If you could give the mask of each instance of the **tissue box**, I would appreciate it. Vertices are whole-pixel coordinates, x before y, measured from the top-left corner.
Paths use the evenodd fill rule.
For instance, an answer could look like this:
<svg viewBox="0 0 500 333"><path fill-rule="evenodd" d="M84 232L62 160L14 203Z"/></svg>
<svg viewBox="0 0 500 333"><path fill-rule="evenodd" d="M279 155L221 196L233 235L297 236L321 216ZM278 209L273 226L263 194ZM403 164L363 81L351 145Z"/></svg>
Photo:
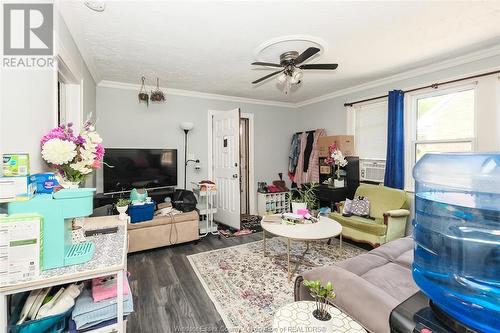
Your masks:
<svg viewBox="0 0 500 333"><path fill-rule="evenodd" d="M3 177L29 176L29 154L3 154Z"/></svg>
<svg viewBox="0 0 500 333"><path fill-rule="evenodd" d="M29 176L23 176L21 177L0 177L0 202L20 201L25 200L29 200L33 195L35 191L35 184L31 182Z"/></svg>
<svg viewBox="0 0 500 333"><path fill-rule="evenodd" d="M49 193L47 194L53 193L55 187L59 186L59 184L54 173L38 173L40 174L35 174L30 176L30 181L34 184L36 193Z"/></svg>

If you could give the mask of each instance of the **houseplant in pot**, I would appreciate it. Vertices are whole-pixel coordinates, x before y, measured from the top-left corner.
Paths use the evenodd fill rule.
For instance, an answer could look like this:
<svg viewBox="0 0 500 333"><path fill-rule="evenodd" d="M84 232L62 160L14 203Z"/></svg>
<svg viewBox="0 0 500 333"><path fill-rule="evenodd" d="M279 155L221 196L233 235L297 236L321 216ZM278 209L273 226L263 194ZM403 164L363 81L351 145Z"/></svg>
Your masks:
<svg viewBox="0 0 500 333"><path fill-rule="evenodd" d="M117 210L119 213L119 220L123 221L128 219L128 214L127 216L126 212L131 201L128 199L119 198L115 205Z"/></svg>
<svg viewBox="0 0 500 333"><path fill-rule="evenodd" d="M297 189L293 196L291 201L292 205L292 212L297 215L298 210L307 208L311 213L311 215L316 216L312 212L318 209L319 205L315 193L316 188L318 187L318 183L311 183L307 185L303 185L300 189Z"/></svg>
<svg viewBox="0 0 500 333"><path fill-rule="evenodd" d="M314 318L320 321L329 322L332 318L329 312L331 302L336 296L333 290L333 284L329 281L323 286L320 280L304 280L303 283L309 290L310 294L314 299L316 303L316 307L313 313Z"/></svg>

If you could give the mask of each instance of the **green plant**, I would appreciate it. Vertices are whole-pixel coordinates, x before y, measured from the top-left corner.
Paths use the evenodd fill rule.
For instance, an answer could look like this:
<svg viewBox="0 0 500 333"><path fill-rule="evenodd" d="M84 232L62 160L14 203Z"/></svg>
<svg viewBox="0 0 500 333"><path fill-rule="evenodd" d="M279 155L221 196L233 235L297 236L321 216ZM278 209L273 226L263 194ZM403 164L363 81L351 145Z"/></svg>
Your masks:
<svg viewBox="0 0 500 333"><path fill-rule="evenodd" d="M315 299L316 303L316 310L312 313L317 319L322 320L330 320L331 316L328 311L329 303L337 296L334 292L332 282L328 281L325 286L322 285L320 280L304 280L303 283L309 290L311 296Z"/></svg>
<svg viewBox="0 0 500 333"><path fill-rule="evenodd" d="M118 207L122 207L127 206L129 205L131 201L128 199L121 198L117 200L116 205Z"/></svg>
<svg viewBox="0 0 500 333"><path fill-rule="evenodd" d="M308 185L304 185L299 189L296 190L295 194L292 198L293 203L294 202L301 202L306 203L308 209L311 210L315 210L319 208L319 202L316 196L315 192L319 184L313 182Z"/></svg>

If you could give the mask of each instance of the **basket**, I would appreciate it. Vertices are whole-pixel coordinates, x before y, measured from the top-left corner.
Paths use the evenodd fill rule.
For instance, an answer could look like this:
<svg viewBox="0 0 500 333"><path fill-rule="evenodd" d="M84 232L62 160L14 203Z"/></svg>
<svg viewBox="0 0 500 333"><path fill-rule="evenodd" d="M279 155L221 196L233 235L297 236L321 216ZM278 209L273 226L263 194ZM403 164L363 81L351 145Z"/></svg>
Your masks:
<svg viewBox="0 0 500 333"><path fill-rule="evenodd" d="M152 220L154 216L155 206L156 208L156 204L153 200L151 203L145 203L141 205L130 205L128 209L128 214L130 217L131 223L137 223Z"/></svg>
<svg viewBox="0 0 500 333"><path fill-rule="evenodd" d="M63 313L34 320L27 321L20 325L16 325L20 315L23 305L27 298L29 293L25 293L18 304L15 307L9 323L9 333L60 333L68 331L68 324L74 307Z"/></svg>

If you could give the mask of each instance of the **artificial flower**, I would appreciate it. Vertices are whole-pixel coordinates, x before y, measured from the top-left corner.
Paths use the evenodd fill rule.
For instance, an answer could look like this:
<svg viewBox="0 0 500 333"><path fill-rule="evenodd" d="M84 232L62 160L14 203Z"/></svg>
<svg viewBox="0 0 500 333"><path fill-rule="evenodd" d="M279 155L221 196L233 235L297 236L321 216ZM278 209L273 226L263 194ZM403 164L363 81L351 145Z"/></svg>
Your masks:
<svg viewBox="0 0 500 333"><path fill-rule="evenodd" d="M57 138L53 138L45 142L42 147L42 156L47 162L51 164L58 165L64 164L72 161L77 154L76 149L76 145L71 141L64 140Z"/></svg>

